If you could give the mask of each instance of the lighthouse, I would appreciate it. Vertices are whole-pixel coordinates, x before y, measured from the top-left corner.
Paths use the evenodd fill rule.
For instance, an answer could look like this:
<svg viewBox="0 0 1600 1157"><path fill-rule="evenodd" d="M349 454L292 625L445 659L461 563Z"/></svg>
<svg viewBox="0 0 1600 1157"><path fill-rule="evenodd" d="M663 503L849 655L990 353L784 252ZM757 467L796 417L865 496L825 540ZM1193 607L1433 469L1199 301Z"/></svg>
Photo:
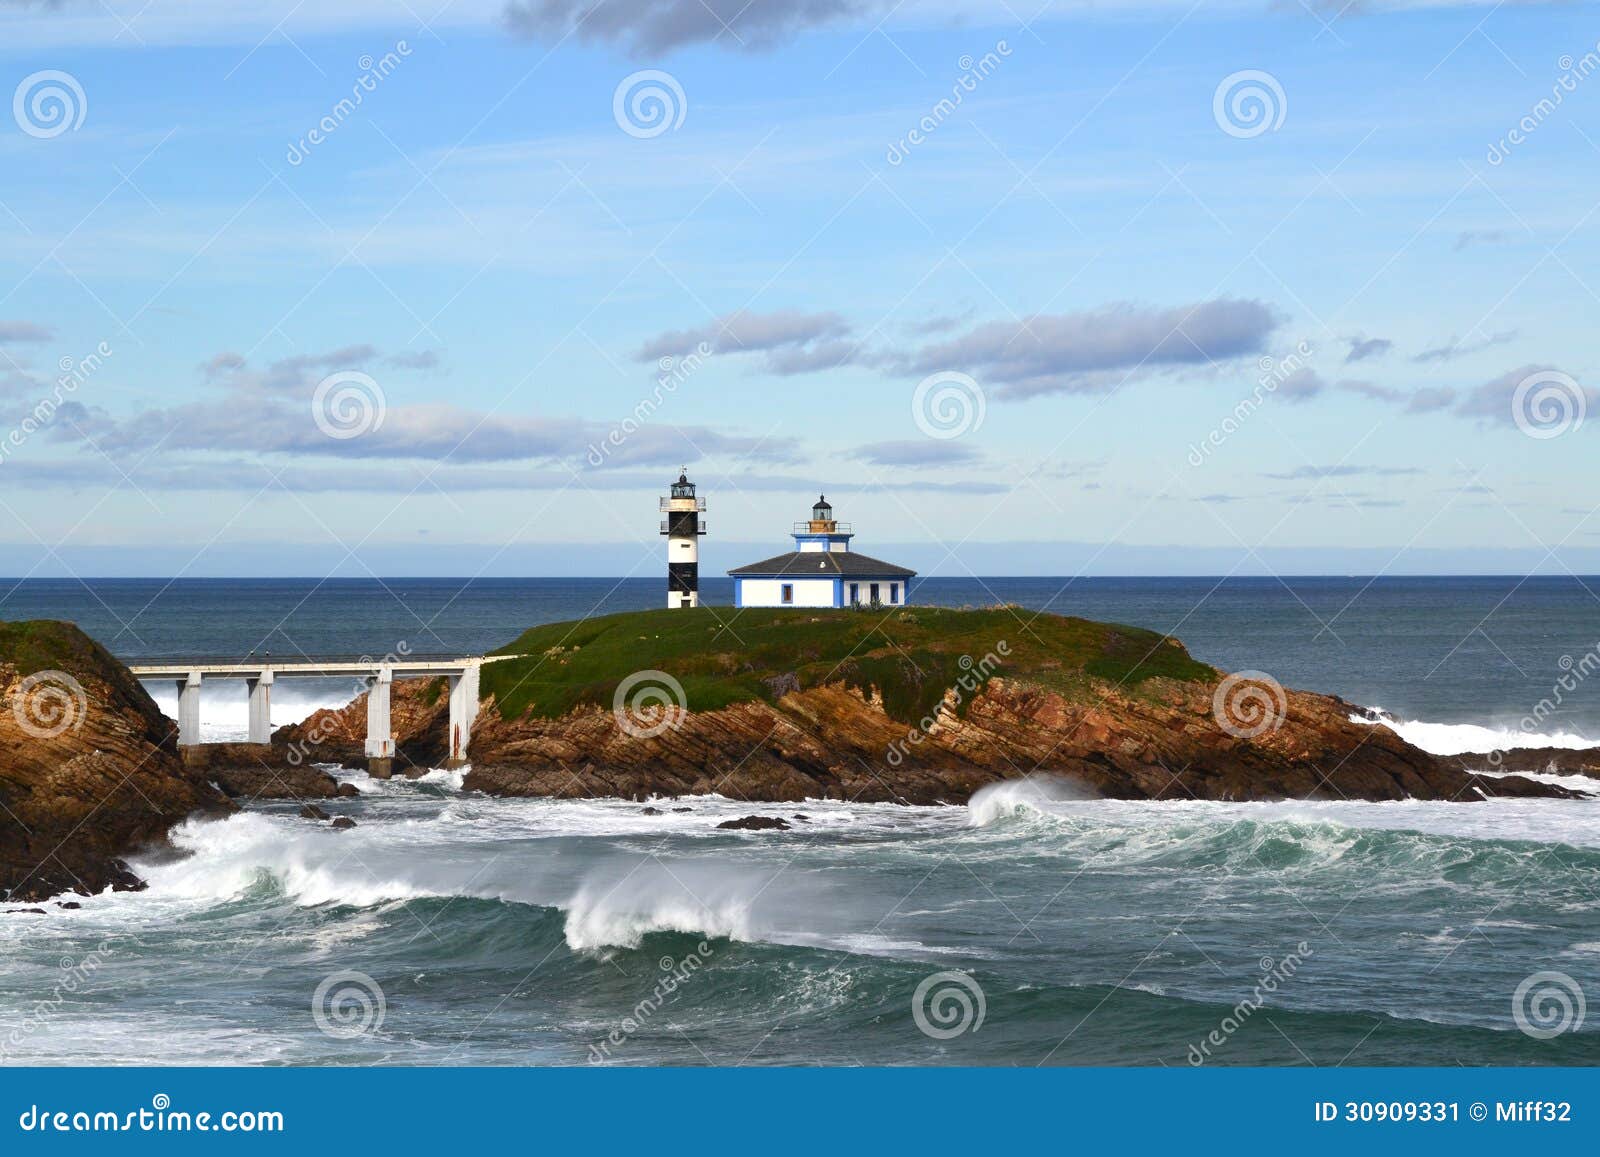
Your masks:
<svg viewBox="0 0 1600 1157"><path fill-rule="evenodd" d="M660 498L659 510L667 515L660 523L660 533L667 537L667 561L668 565L667 604L668 609L698 607L698 537L706 533L706 524L698 515L706 510L706 499L696 497L696 486L687 479L685 466L677 481L671 485L669 496Z"/></svg>

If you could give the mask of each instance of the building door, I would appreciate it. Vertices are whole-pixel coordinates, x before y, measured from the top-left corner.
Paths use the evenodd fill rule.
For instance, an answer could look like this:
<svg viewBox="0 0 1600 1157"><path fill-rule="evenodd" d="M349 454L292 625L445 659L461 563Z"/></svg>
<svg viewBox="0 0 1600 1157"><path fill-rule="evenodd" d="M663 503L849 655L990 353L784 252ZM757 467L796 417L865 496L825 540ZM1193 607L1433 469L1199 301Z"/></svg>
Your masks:
<svg viewBox="0 0 1600 1157"><path fill-rule="evenodd" d="M871 583L869 589L870 602L875 605L880 602L880 591L878 583Z"/></svg>
<svg viewBox="0 0 1600 1157"><path fill-rule="evenodd" d="M784 604L792 604L794 601L794 589L792 584L782 584L781 589L781 602Z"/></svg>
<svg viewBox="0 0 1600 1157"><path fill-rule="evenodd" d="M850 583L850 602L852 606L859 605L859 583Z"/></svg>

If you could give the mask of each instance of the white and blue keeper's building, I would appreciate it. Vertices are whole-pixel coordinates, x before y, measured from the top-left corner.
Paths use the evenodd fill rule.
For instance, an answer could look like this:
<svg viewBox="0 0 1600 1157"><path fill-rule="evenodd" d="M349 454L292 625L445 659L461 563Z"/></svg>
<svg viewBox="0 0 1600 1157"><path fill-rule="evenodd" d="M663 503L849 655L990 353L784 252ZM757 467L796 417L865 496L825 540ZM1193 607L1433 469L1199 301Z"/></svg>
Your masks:
<svg viewBox="0 0 1600 1157"><path fill-rule="evenodd" d="M834 520L833 509L823 495L813 507L810 519L793 526L795 549L762 561L732 569L736 607L844 608L856 606L901 605L908 601L910 584L917 572L852 551L852 527Z"/></svg>

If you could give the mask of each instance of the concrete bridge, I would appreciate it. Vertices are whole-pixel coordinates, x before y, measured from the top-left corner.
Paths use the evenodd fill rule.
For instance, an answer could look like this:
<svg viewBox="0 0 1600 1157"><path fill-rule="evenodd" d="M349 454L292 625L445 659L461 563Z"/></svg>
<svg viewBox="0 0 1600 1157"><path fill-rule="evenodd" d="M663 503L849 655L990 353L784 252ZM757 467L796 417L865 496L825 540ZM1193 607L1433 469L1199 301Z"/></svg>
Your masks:
<svg viewBox="0 0 1600 1157"><path fill-rule="evenodd" d="M271 687L282 678L350 678L357 688L368 691L366 753L371 774L386 779L391 773L395 748L391 720L391 689L395 678L447 678L449 690L450 755L446 767L459 767L467 762L471 728L477 714L482 657L447 658L363 659L308 659L292 662L249 661L234 663L207 659L147 660L129 665L133 675L142 680L173 679L179 689L179 748L200 746L201 688L207 680L244 680L249 698L247 743L268 744L271 737L270 707Z"/></svg>

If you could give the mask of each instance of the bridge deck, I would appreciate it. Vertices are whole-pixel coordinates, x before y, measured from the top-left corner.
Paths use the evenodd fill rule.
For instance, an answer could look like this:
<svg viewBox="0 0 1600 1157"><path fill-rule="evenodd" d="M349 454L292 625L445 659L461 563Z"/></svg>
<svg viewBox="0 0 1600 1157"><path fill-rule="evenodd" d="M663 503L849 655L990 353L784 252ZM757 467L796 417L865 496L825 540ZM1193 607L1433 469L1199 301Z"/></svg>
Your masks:
<svg viewBox="0 0 1600 1157"><path fill-rule="evenodd" d="M446 659L411 659L391 662L377 659L328 659L288 662L267 660L226 663L215 659L165 660L129 664L130 671L139 679L168 678L183 680L196 673L211 679L255 679L268 670L276 677L369 677L386 668L396 677L430 677L458 675L484 660L477 656Z"/></svg>

